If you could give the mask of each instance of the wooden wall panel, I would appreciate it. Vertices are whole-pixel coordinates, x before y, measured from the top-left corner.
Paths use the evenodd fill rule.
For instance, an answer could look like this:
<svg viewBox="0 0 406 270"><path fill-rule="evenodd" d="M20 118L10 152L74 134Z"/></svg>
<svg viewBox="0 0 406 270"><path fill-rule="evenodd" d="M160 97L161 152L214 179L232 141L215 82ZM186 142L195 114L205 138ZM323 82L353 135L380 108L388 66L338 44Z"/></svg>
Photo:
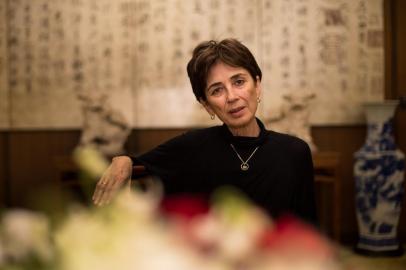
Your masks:
<svg viewBox="0 0 406 270"><path fill-rule="evenodd" d="M7 139L8 133L4 132L0 132L0 208L6 205L7 205L7 187L8 181L7 183L8 173L8 168L7 155L8 157L7 150Z"/></svg>
<svg viewBox="0 0 406 270"><path fill-rule="evenodd" d="M33 198L38 195L40 191L47 189L54 190L53 187L58 187L58 180L55 179L56 173L55 163L54 159L58 156L69 156L79 140L79 131L14 131L10 132L9 143L10 185L10 192L11 204L14 206L29 206ZM57 196L57 194L45 194L45 196Z"/></svg>
<svg viewBox="0 0 406 270"><path fill-rule="evenodd" d="M135 155L140 154L151 149L156 146L173 137L181 134L187 131L189 129L135 129L130 135L126 145L126 149L128 149L129 154Z"/></svg>

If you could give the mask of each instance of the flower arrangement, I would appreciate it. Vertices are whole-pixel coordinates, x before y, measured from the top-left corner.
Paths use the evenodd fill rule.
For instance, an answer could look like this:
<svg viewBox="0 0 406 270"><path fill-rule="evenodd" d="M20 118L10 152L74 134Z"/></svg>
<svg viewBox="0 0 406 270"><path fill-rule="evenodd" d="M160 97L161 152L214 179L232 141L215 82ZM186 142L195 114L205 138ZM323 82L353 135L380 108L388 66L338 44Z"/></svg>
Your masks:
<svg viewBox="0 0 406 270"><path fill-rule="evenodd" d="M200 196L186 195L162 198L159 192L143 192L136 190L123 190L109 206L100 207L73 206L63 220L56 226L51 226L49 220L43 214L22 210L10 210L3 215L1 223L0 240L0 269L39 269L84 270L92 269L103 270L119 269L124 270L142 269L149 270L194 270L273 269L287 270L316 269L331 270L340 269L333 245L310 226L292 217L285 217L275 221L271 219L236 190L230 187L223 187L216 191L210 200Z"/></svg>

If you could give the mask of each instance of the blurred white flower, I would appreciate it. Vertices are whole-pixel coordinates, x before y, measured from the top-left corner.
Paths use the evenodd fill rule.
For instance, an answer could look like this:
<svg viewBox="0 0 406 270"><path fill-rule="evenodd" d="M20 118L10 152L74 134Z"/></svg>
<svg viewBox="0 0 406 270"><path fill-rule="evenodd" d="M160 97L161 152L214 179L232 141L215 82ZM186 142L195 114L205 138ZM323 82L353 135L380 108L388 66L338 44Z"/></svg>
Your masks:
<svg viewBox="0 0 406 270"><path fill-rule="evenodd" d="M149 192L145 193L123 190L109 206L89 208L75 206L55 230L51 233L46 216L29 211L19 210L6 212L3 217L0 238L0 268L13 269L33 269L23 261L26 256L34 256L43 260L53 260L47 269L70 270L115 270L234 270L239 269L254 270L339 270L339 266L329 252L329 243L319 238L317 234L294 220L287 220L281 226L279 221L274 224L264 213L245 199L232 192L221 193L210 210L188 219L181 219L170 216L169 212L163 215L160 193ZM316 248L318 254L307 251L311 247ZM182 203L187 205L190 200L183 200ZM259 240L265 241L265 245L261 245ZM319 256L324 252L327 256ZM7 264L9 258L13 259Z"/></svg>
<svg viewBox="0 0 406 270"><path fill-rule="evenodd" d="M164 225L159 222L156 209L157 202L140 193L129 193L124 192L109 207L91 212L82 209L71 214L64 225L56 233L55 237L57 248L61 257L61 270L116 269L140 269L157 270L162 269L169 270L196 269L198 257L178 240L176 235L169 234Z"/></svg>
<svg viewBox="0 0 406 270"><path fill-rule="evenodd" d="M50 235L50 230L48 220L46 216L42 214L26 210L12 210L5 213L2 220L3 252L3 256L12 258L15 260L22 260L27 256L31 255L36 256L43 261L48 261L52 259L53 251Z"/></svg>

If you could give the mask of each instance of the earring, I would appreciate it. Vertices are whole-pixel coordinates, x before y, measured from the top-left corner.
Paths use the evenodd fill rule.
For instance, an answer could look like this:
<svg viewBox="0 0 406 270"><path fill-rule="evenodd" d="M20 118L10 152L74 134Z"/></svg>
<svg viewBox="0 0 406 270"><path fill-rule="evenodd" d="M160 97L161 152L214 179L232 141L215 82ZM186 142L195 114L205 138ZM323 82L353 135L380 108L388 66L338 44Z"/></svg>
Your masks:
<svg viewBox="0 0 406 270"><path fill-rule="evenodd" d="M260 97L257 98L257 103L260 103L261 101Z"/></svg>
<svg viewBox="0 0 406 270"><path fill-rule="evenodd" d="M211 120L214 120L215 119L215 115L213 114L211 115L210 116Z"/></svg>

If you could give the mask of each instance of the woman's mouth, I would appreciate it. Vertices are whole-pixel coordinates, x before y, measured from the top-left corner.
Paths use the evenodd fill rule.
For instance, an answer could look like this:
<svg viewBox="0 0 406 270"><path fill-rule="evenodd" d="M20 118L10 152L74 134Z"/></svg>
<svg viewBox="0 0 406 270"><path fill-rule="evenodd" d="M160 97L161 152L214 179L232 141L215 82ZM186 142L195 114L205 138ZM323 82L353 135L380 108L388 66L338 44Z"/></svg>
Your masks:
<svg viewBox="0 0 406 270"><path fill-rule="evenodd" d="M240 106L242 107L239 107L229 110L229 115L230 113L233 117L237 117L241 116L245 107L244 106Z"/></svg>

